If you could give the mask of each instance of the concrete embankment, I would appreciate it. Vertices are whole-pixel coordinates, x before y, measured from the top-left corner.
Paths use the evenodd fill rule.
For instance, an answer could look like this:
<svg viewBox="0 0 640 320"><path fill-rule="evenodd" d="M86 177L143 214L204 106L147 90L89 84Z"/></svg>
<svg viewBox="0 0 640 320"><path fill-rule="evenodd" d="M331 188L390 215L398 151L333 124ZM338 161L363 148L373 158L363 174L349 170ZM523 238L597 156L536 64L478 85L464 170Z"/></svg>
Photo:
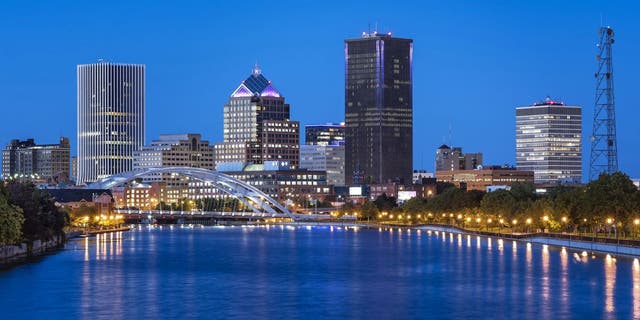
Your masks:
<svg viewBox="0 0 640 320"><path fill-rule="evenodd" d="M579 236L564 234L530 233L514 234L487 232L468 230L452 226L428 225L424 225L413 228L417 229L476 235L486 237L493 237L505 239L549 245L585 251L628 256L633 257L640 257L640 246L634 244L638 241L634 241L598 238L586 236Z"/></svg>
<svg viewBox="0 0 640 320"><path fill-rule="evenodd" d="M65 241L64 236L59 237L48 241L35 240L30 244L24 243L16 245L0 247L0 265L14 263L30 257L40 256L61 247Z"/></svg>
<svg viewBox="0 0 640 320"><path fill-rule="evenodd" d="M113 232L126 231L130 230L129 226L120 228L89 231L85 233L83 230L77 230L66 232L65 235L48 241L43 241L37 240L32 243L30 247L27 243L16 245L0 247L0 266L6 264L14 264L25 260L32 257L37 257L56 250L62 247L66 241L75 238L85 235L90 235Z"/></svg>

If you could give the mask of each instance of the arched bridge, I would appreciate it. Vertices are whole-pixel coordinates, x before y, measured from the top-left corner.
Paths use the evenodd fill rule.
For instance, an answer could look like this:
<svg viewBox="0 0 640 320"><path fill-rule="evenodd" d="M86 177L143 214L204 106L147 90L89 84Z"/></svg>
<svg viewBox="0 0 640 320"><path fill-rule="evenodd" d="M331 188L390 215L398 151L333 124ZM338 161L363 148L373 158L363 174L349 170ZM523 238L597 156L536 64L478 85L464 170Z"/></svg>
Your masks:
<svg viewBox="0 0 640 320"><path fill-rule="evenodd" d="M203 182L210 183L212 188L215 188L228 195L239 200L241 202L255 213L268 213L273 217L286 217L297 220L297 217L290 212L282 205L258 189L242 181L222 173L206 169L187 167L151 167L143 169L126 172L108 177L90 184L87 188L104 189L109 189L140 178L154 174L173 173L192 178Z"/></svg>

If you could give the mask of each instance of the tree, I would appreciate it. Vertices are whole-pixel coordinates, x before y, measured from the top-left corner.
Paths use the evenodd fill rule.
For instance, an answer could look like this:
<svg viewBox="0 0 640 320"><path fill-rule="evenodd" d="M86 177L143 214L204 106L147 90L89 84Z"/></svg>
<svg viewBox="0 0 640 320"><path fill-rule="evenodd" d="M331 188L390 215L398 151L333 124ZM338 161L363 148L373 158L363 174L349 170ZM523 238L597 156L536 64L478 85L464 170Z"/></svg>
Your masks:
<svg viewBox="0 0 640 320"><path fill-rule="evenodd" d="M0 190L0 247L4 247L8 245L16 244L21 241L22 233L21 231L24 220L21 209L8 203L6 193Z"/></svg>
<svg viewBox="0 0 640 320"><path fill-rule="evenodd" d="M415 197L406 201L402 206L403 210L408 213L413 214L417 214L422 213L427 211L427 200L421 197Z"/></svg>
<svg viewBox="0 0 640 320"><path fill-rule="evenodd" d="M345 215L350 215L356 210L356 206L351 202L346 202L339 211L340 216Z"/></svg>
<svg viewBox="0 0 640 320"><path fill-rule="evenodd" d="M512 184L509 192L513 195L514 199L518 202L522 202L533 201L537 198L535 191L535 187L532 183L526 182L516 182Z"/></svg>
<svg viewBox="0 0 640 320"><path fill-rule="evenodd" d="M50 240L56 237L64 237L64 232L63 228L68 224L69 219L67 213L56 207L55 203L49 194L36 188L34 184L30 182L9 181L5 186L7 194L8 203L22 209L24 220L22 227L22 231L23 239L29 243L36 240Z"/></svg>
<svg viewBox="0 0 640 320"><path fill-rule="evenodd" d="M395 197L390 197L385 193L383 193L375 199L374 203L379 211L388 211L395 207L397 207L397 205Z"/></svg>
<svg viewBox="0 0 640 320"><path fill-rule="evenodd" d="M601 174L597 180L591 182L585 187L584 194L584 205L583 209L585 213L590 216L588 219L592 220L597 224L603 224L608 219L614 219L614 223L618 226L628 226L634 212L640 211L640 193L633 183L626 174L617 172L610 175L606 174Z"/></svg>
<svg viewBox="0 0 640 320"><path fill-rule="evenodd" d="M361 212L363 217L369 219L376 219L379 211L378 210L377 206L372 201L368 201L363 204L361 208Z"/></svg>
<svg viewBox="0 0 640 320"><path fill-rule="evenodd" d="M481 207L482 211L486 214L500 216L507 218L512 218L516 204L516 200L510 192L505 190L495 190L497 191L490 192L484 195L481 202Z"/></svg>

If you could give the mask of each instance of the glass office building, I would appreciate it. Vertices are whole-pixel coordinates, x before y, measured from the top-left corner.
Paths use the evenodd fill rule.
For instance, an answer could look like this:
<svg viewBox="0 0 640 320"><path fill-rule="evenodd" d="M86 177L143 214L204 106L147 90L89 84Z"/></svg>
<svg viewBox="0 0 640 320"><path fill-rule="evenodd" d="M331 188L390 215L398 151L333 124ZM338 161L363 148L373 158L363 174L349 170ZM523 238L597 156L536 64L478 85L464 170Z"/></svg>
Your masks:
<svg viewBox="0 0 640 320"><path fill-rule="evenodd" d="M385 183L392 180L409 183L412 178L413 162L413 115L412 92L412 65L413 39L392 38L391 34L380 34L376 32L370 34L364 33L361 38L345 40L345 177L346 185L355 185L375 183Z"/></svg>

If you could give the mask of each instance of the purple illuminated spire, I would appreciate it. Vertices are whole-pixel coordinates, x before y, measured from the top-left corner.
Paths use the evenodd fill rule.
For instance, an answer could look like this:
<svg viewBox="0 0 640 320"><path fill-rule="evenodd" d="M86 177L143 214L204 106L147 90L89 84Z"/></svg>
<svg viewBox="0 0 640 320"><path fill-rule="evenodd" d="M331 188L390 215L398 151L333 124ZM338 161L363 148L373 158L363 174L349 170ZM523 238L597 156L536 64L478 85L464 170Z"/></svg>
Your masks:
<svg viewBox="0 0 640 320"><path fill-rule="evenodd" d="M261 92L260 96L265 97L281 97L280 93L271 85L270 84Z"/></svg>
<svg viewBox="0 0 640 320"><path fill-rule="evenodd" d="M243 83L232 93L231 97L249 97L253 96L253 94Z"/></svg>

